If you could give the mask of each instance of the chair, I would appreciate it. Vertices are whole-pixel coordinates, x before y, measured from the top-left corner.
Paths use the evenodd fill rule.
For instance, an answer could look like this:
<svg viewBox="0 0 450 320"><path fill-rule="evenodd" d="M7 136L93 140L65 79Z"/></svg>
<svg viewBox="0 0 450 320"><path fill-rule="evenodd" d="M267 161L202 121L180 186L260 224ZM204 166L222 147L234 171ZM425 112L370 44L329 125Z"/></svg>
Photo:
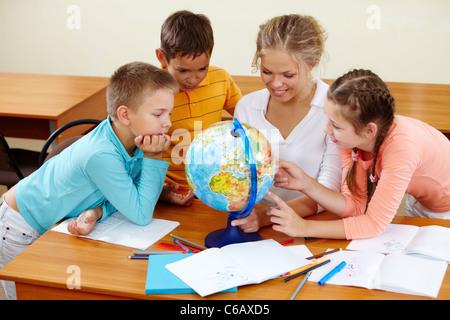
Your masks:
<svg viewBox="0 0 450 320"><path fill-rule="evenodd" d="M38 167L42 166L43 163L58 154L84 135L78 135L67 139L63 141L54 147L52 149L50 153L47 152L50 146L59 135L66 130L70 128L78 125L91 124L95 125L94 127L101 123L101 120L93 119L79 119L81 120L76 120L68 123L62 126L53 132L47 140L42 148L38 158ZM93 129L91 129L86 132L88 132Z"/></svg>
<svg viewBox="0 0 450 320"><path fill-rule="evenodd" d="M0 134L0 185L5 185L9 189L16 184L22 179L38 169L38 159L41 152L17 148L10 148L6 140L2 134Z"/></svg>

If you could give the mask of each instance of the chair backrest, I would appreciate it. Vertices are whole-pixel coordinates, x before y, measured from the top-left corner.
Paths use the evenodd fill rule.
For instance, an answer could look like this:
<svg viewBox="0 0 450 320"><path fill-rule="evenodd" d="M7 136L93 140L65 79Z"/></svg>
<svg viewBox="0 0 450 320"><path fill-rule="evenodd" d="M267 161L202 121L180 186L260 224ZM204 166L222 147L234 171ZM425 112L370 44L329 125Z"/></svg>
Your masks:
<svg viewBox="0 0 450 320"><path fill-rule="evenodd" d="M16 161L6 140L2 134L0 134L0 184L11 186L16 183L24 177L21 171L18 166Z"/></svg>
<svg viewBox="0 0 450 320"><path fill-rule="evenodd" d="M83 136L78 136L69 138L65 140L59 144L49 153L48 152L49 147L60 134L64 131L70 128L78 125L91 124L95 125L94 127L101 123L101 120L95 119L79 119L81 120L76 120L68 123L62 126L53 132L48 139L41 150L38 161L39 168L45 161L58 154L64 149L73 143L78 139Z"/></svg>

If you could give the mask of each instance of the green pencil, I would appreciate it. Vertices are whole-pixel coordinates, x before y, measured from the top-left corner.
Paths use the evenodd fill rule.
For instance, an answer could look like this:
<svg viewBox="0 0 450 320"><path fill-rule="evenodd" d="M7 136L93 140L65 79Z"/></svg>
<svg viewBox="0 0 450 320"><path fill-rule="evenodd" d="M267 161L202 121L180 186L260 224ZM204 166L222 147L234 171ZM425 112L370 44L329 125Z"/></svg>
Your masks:
<svg viewBox="0 0 450 320"><path fill-rule="evenodd" d="M191 245L194 247L204 250L208 249L205 247L195 243L187 240L175 235L171 234L170 235L170 236L181 241Z"/></svg>

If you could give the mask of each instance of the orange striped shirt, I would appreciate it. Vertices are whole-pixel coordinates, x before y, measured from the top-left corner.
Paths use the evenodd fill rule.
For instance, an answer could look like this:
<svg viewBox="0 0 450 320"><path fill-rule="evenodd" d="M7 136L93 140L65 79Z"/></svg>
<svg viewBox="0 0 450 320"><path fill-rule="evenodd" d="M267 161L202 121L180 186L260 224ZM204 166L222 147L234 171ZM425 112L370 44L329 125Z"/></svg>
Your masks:
<svg viewBox="0 0 450 320"><path fill-rule="evenodd" d="M165 182L169 184L179 184L182 190L190 188L186 179L184 165L184 158L190 144L194 137L204 129L217 122L222 121L222 110L234 108L236 104L242 96L241 92L226 70L216 67L210 66L206 77L194 91L188 92L178 92L175 96L174 108L171 115L171 119L172 125L168 133L171 137L172 143L170 147L163 155L163 160L170 163Z"/></svg>

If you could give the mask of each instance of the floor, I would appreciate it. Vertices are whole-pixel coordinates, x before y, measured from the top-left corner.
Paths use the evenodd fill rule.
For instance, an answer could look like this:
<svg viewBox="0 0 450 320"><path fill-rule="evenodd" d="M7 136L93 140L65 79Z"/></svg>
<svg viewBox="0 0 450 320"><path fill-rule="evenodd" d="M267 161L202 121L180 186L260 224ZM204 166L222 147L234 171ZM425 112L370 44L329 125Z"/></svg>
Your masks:
<svg viewBox="0 0 450 320"><path fill-rule="evenodd" d="M11 138L7 138L8 143L13 149L13 147L18 148L27 148L33 150L40 151L40 150L45 142L46 141L40 140L18 139ZM405 215L404 204L405 206L405 198L404 198L399 210L397 214L400 215ZM0 300L6 300L5 295L4 293L3 288L0 284ZM0 195L3 195L7 190L6 186L4 186L0 185Z"/></svg>

